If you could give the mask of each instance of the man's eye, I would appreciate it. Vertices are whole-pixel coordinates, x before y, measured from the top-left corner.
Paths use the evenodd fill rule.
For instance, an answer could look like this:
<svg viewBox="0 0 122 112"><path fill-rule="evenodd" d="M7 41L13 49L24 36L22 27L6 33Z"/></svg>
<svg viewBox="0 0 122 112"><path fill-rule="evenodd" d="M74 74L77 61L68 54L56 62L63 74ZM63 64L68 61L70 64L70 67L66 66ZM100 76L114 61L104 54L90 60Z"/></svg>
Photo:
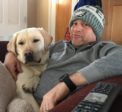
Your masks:
<svg viewBox="0 0 122 112"><path fill-rule="evenodd" d="M90 26L86 23L84 23L84 26Z"/></svg>
<svg viewBox="0 0 122 112"><path fill-rule="evenodd" d="M77 25L77 22L72 23L75 25Z"/></svg>
<svg viewBox="0 0 122 112"><path fill-rule="evenodd" d="M35 43L39 41L39 39L34 39L33 42Z"/></svg>

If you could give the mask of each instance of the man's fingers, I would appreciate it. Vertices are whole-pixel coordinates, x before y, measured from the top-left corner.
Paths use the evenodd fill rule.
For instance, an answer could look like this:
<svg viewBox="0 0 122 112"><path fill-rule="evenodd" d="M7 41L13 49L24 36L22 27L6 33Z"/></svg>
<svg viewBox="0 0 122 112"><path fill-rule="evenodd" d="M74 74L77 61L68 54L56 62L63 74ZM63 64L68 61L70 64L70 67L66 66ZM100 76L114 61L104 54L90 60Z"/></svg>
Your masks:
<svg viewBox="0 0 122 112"><path fill-rule="evenodd" d="M48 105L48 109L51 110L53 107L54 109L54 103L53 105L52 103Z"/></svg>
<svg viewBox="0 0 122 112"><path fill-rule="evenodd" d="M22 72L22 69L20 63L18 61L17 66L17 71L18 73Z"/></svg>
<svg viewBox="0 0 122 112"><path fill-rule="evenodd" d="M54 106L54 104L53 103L48 101L44 101L44 103L43 101L40 108L40 112L47 112L51 110Z"/></svg>
<svg viewBox="0 0 122 112"><path fill-rule="evenodd" d="M40 112L46 112L46 107L45 109L44 103L42 103L40 108Z"/></svg>
<svg viewBox="0 0 122 112"><path fill-rule="evenodd" d="M11 69L13 70L10 70L11 73L13 78L15 79L13 80L17 80L17 74L15 68Z"/></svg>
<svg viewBox="0 0 122 112"><path fill-rule="evenodd" d="M12 76L16 82L17 78L16 74L12 73Z"/></svg>

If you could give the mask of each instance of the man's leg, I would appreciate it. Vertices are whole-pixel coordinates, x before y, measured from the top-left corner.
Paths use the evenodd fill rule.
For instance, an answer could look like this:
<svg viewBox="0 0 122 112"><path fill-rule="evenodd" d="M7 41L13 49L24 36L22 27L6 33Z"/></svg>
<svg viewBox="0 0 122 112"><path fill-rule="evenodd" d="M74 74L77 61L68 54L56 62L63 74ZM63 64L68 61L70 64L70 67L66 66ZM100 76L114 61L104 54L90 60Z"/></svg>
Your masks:
<svg viewBox="0 0 122 112"><path fill-rule="evenodd" d="M16 91L16 86L15 82L12 77L11 75L1 62L0 63L0 112L6 112L7 107L11 100L15 97Z"/></svg>
<svg viewBox="0 0 122 112"><path fill-rule="evenodd" d="M34 112L31 105L24 100L23 100L19 98L15 98L16 96L16 84L11 75L2 63L0 61L0 112L6 112L7 109L7 112Z"/></svg>

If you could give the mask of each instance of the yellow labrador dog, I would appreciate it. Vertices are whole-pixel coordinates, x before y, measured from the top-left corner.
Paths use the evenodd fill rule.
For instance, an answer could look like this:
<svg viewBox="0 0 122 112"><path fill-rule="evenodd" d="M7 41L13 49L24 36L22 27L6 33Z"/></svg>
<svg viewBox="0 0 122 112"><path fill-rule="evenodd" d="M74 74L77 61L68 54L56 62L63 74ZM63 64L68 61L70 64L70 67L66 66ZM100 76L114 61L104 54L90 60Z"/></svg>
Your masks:
<svg viewBox="0 0 122 112"><path fill-rule="evenodd" d="M30 103L31 103L32 106L34 110L34 112L39 112L39 107L32 94L32 93L36 88L39 81L39 77L42 71L44 71L47 65L49 53L48 48L52 41L52 37L48 35L48 33L42 28L27 28L15 33L13 36L13 37L9 42L7 46L7 50L14 53L17 57L18 60L20 61L22 69L22 73L19 74L17 80L16 85L17 83L17 96L24 99Z"/></svg>

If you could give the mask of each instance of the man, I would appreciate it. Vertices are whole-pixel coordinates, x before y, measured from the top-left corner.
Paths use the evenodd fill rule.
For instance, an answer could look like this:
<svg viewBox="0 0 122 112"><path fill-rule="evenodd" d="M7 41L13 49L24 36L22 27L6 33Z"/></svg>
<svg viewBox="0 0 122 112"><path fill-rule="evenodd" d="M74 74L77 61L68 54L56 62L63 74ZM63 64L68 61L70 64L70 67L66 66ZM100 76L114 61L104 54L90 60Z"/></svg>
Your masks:
<svg viewBox="0 0 122 112"><path fill-rule="evenodd" d="M36 91L35 91L34 95L38 102L42 100L40 108L40 112L45 112L51 109L61 100L65 97L71 92L75 90L77 86L81 86L103 79L121 74L122 74L122 47L111 42L107 42L101 41L101 38L104 27L104 16L100 9L98 8L87 5L79 8L75 11L70 20L70 28L71 40L70 42L64 41L59 42L50 48L50 58L49 63L47 68L43 73ZM5 63L6 67L10 70L11 73L13 73L13 77L16 78L16 73L15 71L20 69L18 61L16 59L12 53L8 53L6 57ZM11 63L14 63L14 64L13 68ZM11 62L10 61L11 58Z"/></svg>

